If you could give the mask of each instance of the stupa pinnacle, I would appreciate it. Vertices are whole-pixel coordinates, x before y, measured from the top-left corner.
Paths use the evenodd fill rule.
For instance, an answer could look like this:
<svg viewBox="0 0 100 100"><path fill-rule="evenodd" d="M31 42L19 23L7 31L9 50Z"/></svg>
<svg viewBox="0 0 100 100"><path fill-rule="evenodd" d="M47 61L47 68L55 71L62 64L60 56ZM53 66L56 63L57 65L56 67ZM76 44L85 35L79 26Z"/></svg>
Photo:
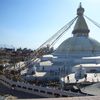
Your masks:
<svg viewBox="0 0 100 100"><path fill-rule="evenodd" d="M77 15L79 16L83 16L84 11L84 7L83 9L81 4L80 2L79 8L77 10Z"/></svg>
<svg viewBox="0 0 100 100"><path fill-rule="evenodd" d="M77 10L77 14L78 18L74 27L74 29L72 33L75 35L73 36L79 36L77 37L82 36L83 36L87 37L89 32L91 31L89 30L86 22L83 16L84 14L84 10L85 12L84 7L83 9L81 4L80 2L79 8Z"/></svg>

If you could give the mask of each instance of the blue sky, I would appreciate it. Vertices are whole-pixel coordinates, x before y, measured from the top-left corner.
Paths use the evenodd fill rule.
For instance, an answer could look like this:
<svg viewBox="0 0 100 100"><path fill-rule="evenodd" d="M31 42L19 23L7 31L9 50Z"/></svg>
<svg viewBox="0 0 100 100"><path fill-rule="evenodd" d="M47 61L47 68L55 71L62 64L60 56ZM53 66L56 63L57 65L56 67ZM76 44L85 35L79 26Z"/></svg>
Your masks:
<svg viewBox="0 0 100 100"><path fill-rule="evenodd" d="M13 46L18 48L19 47L25 48L25 47L33 49L35 49L37 48L43 43L51 36L55 33L62 27L66 24L76 16L76 11L78 7L80 2L82 2L82 5L85 9L85 15L93 19L99 23L100 23L100 0L0 0L0 44L13 45ZM99 41L100 41L100 29L95 26L90 22L87 21L88 25L91 32L90 33L90 37L91 37ZM61 41L57 42L57 45L59 45L63 40L68 38L68 37L72 36L71 32L73 28L73 27L62 37Z"/></svg>

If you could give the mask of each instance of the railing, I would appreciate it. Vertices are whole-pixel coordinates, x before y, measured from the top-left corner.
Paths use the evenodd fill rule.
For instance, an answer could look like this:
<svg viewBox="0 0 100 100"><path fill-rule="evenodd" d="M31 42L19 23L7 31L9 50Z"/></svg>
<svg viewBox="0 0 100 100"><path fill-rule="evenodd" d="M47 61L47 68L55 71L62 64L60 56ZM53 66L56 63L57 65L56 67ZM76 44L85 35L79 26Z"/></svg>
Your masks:
<svg viewBox="0 0 100 100"><path fill-rule="evenodd" d="M66 91L53 88L47 87L38 86L31 84L23 82L15 81L12 80L5 77L6 76L0 75L0 82L8 87L13 89L18 90L29 93L34 94L45 97L64 97L71 96L69 97L74 96L84 96L84 94L71 92L72 91Z"/></svg>

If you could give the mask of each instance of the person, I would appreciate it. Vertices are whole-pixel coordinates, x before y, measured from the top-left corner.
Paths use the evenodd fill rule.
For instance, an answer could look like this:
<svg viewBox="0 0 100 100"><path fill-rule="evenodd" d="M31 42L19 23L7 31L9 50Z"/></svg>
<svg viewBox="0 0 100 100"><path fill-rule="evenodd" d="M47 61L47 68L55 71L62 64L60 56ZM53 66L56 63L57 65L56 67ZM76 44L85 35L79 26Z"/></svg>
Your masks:
<svg viewBox="0 0 100 100"><path fill-rule="evenodd" d="M97 75L98 74L94 73L94 77L97 77Z"/></svg>
<svg viewBox="0 0 100 100"><path fill-rule="evenodd" d="M76 84L78 81L78 79L76 79Z"/></svg>
<svg viewBox="0 0 100 100"><path fill-rule="evenodd" d="M84 77L85 77L85 81L87 81L87 74L85 74Z"/></svg>
<svg viewBox="0 0 100 100"><path fill-rule="evenodd" d="M68 74L67 77L67 81L69 84L70 80Z"/></svg>

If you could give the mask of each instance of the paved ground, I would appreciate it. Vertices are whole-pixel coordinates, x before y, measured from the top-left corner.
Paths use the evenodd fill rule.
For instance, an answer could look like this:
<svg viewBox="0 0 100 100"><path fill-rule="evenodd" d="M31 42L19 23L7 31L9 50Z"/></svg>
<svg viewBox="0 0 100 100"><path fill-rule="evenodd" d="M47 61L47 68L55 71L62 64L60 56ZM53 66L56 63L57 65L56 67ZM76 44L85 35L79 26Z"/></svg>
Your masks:
<svg viewBox="0 0 100 100"><path fill-rule="evenodd" d="M90 85L82 88L81 91L85 93L91 94L96 96L100 96L100 83L95 83L97 84Z"/></svg>
<svg viewBox="0 0 100 100"><path fill-rule="evenodd" d="M100 100L100 96L92 96L90 97L74 97L62 98L48 98L36 99L27 99L30 100ZM23 99L17 99L20 100L25 100Z"/></svg>

